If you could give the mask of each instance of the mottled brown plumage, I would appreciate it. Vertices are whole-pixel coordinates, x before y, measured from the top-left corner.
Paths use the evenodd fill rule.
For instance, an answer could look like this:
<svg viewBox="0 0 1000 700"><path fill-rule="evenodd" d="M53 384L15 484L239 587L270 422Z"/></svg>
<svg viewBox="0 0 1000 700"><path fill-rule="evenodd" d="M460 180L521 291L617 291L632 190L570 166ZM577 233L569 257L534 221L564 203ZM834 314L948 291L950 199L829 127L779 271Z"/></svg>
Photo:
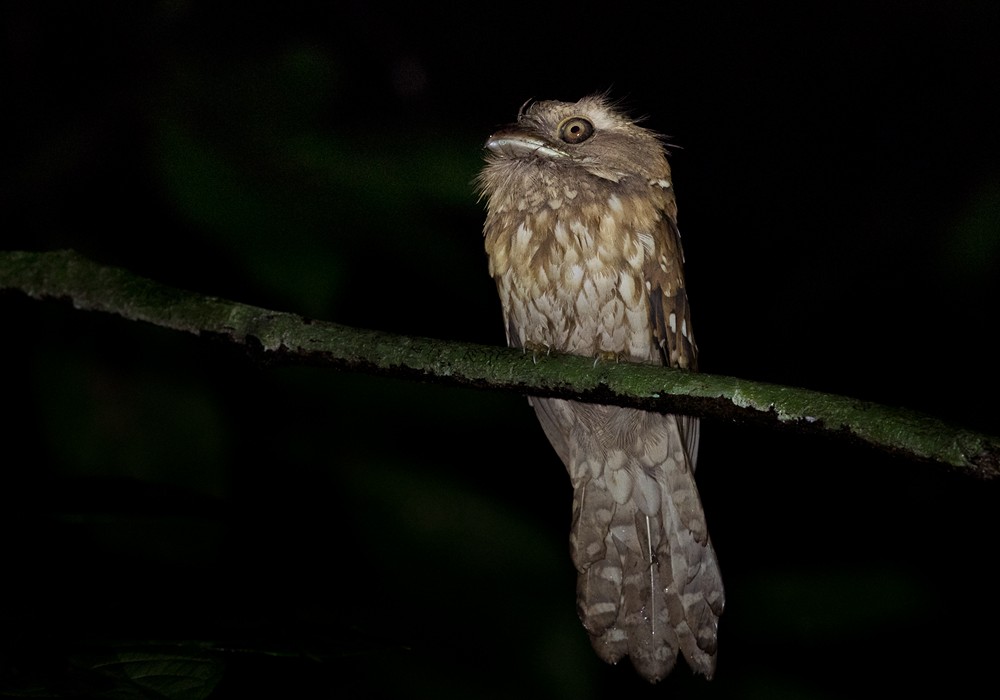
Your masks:
<svg viewBox="0 0 1000 700"><path fill-rule="evenodd" d="M478 183L488 202L484 232L490 272L498 286L510 346L696 369L696 350L688 309L670 170L660 138L617 111L604 97L594 95L573 103L545 101L521 109L517 122L494 133L487 142L487 162ZM717 624L725 603L722 583L694 479L699 432L698 419L554 399L531 398L544 431L569 472L574 488L571 551L578 574L578 612L599 656L613 664L627 654L643 677L655 682L669 673L680 651L694 670L711 678L715 668Z"/></svg>

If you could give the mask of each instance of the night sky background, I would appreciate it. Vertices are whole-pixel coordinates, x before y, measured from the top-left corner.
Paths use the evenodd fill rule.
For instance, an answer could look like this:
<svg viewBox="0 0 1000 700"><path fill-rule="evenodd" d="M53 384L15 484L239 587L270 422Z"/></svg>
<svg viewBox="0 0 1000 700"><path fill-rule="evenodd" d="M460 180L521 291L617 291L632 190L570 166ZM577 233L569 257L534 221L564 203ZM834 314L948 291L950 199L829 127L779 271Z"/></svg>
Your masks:
<svg viewBox="0 0 1000 700"><path fill-rule="evenodd" d="M500 310L482 247L483 208L472 186L486 137L528 98L570 100L604 89L669 139L702 370L823 390L920 410L992 434L1000 433L995 333L1000 281L1000 3L742 3L738 10L708 3L390 5L386 3L14 2L1 9L2 159L0 163L0 249L75 251L184 289L355 326L459 341L504 344ZM728 591L716 678L709 684L682 667L651 689L625 663L607 667L593 653L574 610L575 574L568 553L570 483L523 397L312 369L267 367L216 342L5 292L0 295L4 417L0 433L0 691L62 697L151 697L121 659L182 657L175 673L204 681L157 697L331 696L600 697L604 696L821 698L942 691L958 697L995 682L1000 578L994 564L1000 517L998 486L837 443L705 421L698 481Z"/></svg>

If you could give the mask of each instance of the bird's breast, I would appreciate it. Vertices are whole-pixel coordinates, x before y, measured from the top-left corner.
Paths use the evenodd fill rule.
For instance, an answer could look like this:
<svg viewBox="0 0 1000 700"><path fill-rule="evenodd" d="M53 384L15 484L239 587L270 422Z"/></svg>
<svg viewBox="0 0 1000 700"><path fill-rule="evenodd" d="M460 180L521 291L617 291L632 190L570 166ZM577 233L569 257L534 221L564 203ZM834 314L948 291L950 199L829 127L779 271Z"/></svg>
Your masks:
<svg viewBox="0 0 1000 700"><path fill-rule="evenodd" d="M509 344L517 346L536 345L559 351L589 356L610 352L637 361L655 361L658 357L650 326L648 294L642 269L653 252L652 221L637 220L633 207L616 195L609 195L603 202L584 204L558 197L533 211L503 211L487 228L487 251L490 256L490 271L496 281L507 324Z"/></svg>

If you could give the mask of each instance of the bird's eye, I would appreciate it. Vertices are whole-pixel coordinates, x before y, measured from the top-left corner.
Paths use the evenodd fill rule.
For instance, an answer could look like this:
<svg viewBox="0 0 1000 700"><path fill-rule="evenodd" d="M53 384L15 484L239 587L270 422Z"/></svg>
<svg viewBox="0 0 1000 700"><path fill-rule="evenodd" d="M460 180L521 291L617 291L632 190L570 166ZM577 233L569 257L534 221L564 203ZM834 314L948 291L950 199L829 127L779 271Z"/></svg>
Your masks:
<svg viewBox="0 0 1000 700"><path fill-rule="evenodd" d="M565 142L569 144L578 144L590 138L594 132L594 126L590 121L582 117L571 117L564 120L560 123L558 131L559 137Z"/></svg>

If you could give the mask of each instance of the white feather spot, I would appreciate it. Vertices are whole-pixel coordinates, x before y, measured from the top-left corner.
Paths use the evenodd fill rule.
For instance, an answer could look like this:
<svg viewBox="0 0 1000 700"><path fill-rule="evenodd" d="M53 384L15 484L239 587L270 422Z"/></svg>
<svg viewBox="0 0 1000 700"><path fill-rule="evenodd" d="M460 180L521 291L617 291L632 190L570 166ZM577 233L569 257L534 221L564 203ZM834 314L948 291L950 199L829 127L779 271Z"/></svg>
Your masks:
<svg viewBox="0 0 1000 700"><path fill-rule="evenodd" d="M614 469L606 466L605 471L605 479L611 494L616 503L620 504L624 503L632 496L633 480L627 469Z"/></svg>
<svg viewBox="0 0 1000 700"><path fill-rule="evenodd" d="M651 255L655 248L655 239L651 233L643 231L637 234L640 243L646 255Z"/></svg>
<svg viewBox="0 0 1000 700"><path fill-rule="evenodd" d="M629 307L633 307L638 303L639 297L638 291L635 284L635 278L629 274L621 274L619 277L618 292L620 296Z"/></svg>
<svg viewBox="0 0 1000 700"><path fill-rule="evenodd" d="M587 609L589 614L594 617L606 614L611 614L617 612L618 606L617 602L605 602L603 603L597 603L590 605ZM598 551L591 552L589 547L587 552L592 555L596 555ZM601 542L594 546L594 550L599 550Z"/></svg>
<svg viewBox="0 0 1000 700"><path fill-rule="evenodd" d="M579 287L582 283L584 275L584 268L578 264L572 264L564 268L563 275L564 279L568 286L575 288Z"/></svg>
<svg viewBox="0 0 1000 700"><path fill-rule="evenodd" d="M659 512L661 499L662 498L659 484L651 477L642 472L637 472L637 487L634 492L635 501L643 513L648 516L654 516Z"/></svg>
<svg viewBox="0 0 1000 700"><path fill-rule="evenodd" d="M565 247L569 244L569 235L565 226L561 221L557 221L554 227L553 232L556 242Z"/></svg>
<svg viewBox="0 0 1000 700"><path fill-rule="evenodd" d="M668 319L670 329L672 333L676 333L677 329L677 321L675 313L671 312Z"/></svg>
<svg viewBox="0 0 1000 700"><path fill-rule="evenodd" d="M516 245L523 247L528 245L532 237L532 231L523 224L519 225L516 235Z"/></svg>
<svg viewBox="0 0 1000 700"><path fill-rule="evenodd" d="M582 221L576 220L571 222L569 226L570 230L575 236L579 247L586 250L592 247L594 243L593 237L588 227Z"/></svg>

